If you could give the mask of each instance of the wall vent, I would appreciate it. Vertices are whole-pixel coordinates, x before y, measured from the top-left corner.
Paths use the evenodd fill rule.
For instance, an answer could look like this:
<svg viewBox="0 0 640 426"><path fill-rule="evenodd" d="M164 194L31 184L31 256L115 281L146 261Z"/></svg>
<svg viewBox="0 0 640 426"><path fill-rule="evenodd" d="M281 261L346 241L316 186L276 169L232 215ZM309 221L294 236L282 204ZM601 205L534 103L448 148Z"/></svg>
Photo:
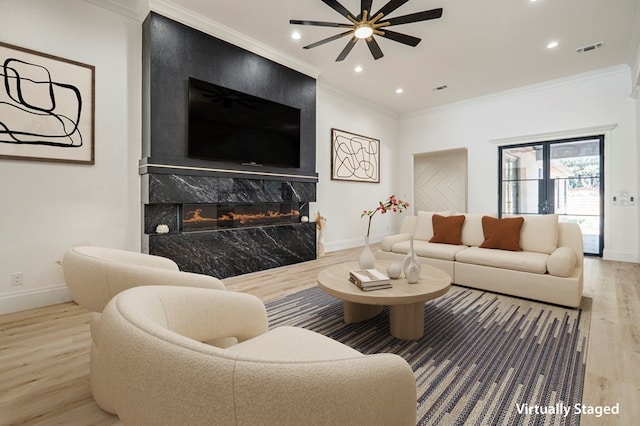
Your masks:
<svg viewBox="0 0 640 426"><path fill-rule="evenodd" d="M595 50L596 49L602 47L603 43L604 42L599 42L594 44L578 48L576 51L578 53L584 53Z"/></svg>

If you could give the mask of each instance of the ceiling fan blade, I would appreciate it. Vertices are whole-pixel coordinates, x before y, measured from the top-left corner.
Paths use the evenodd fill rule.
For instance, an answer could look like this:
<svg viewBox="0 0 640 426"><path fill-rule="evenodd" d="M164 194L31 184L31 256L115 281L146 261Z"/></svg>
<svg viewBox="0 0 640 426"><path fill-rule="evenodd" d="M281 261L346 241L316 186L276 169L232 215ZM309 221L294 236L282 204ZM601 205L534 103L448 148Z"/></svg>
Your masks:
<svg viewBox="0 0 640 426"><path fill-rule="evenodd" d="M345 36L353 33L353 31L347 31L342 33L341 33L327 38L311 44L303 47L305 49L310 49L327 43L332 41L337 40Z"/></svg>
<svg viewBox="0 0 640 426"><path fill-rule="evenodd" d="M290 24L301 25L321 26L326 27L344 27L346 28L354 26L350 24L346 24L327 22L318 21L300 20L290 20Z"/></svg>
<svg viewBox="0 0 640 426"><path fill-rule="evenodd" d="M371 38L366 39L367 45L368 46L371 53L375 60L377 60L383 57L384 56L382 51L378 44L373 37L369 37Z"/></svg>
<svg viewBox="0 0 640 426"><path fill-rule="evenodd" d="M371 14L372 17L375 16L379 15L381 13L385 16L386 16L394 11L404 4L408 2L410 0L391 0L377 12L375 14Z"/></svg>
<svg viewBox="0 0 640 426"><path fill-rule="evenodd" d="M419 38L404 34L385 29L384 28L383 34L380 34L380 36L400 43L414 47L420 43L421 39Z"/></svg>
<svg viewBox="0 0 640 426"><path fill-rule="evenodd" d="M354 15L353 15L341 4L338 1L334 0L322 0L323 2L343 16L348 19L349 19L350 16L351 18L355 19Z"/></svg>
<svg viewBox="0 0 640 426"><path fill-rule="evenodd" d="M354 36L348 43L336 59L336 62L342 61L346 58L353 48L357 42L358 38Z"/></svg>
<svg viewBox="0 0 640 426"><path fill-rule="evenodd" d="M366 10L368 11L368 15L369 17L373 16L371 14L372 1L374 0L361 0L361 11L359 16L358 17L359 20L360 18L361 20L363 11Z"/></svg>
<svg viewBox="0 0 640 426"><path fill-rule="evenodd" d="M386 20L386 22L389 22L389 26L394 25L398 25L440 18L442 15L443 9L441 8L400 16Z"/></svg>

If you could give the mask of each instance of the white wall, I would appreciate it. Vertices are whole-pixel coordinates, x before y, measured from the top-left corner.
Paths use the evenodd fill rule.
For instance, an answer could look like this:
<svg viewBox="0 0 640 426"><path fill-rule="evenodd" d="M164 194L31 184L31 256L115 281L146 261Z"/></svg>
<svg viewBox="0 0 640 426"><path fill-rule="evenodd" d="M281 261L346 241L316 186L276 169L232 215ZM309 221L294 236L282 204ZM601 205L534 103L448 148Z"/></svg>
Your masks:
<svg viewBox="0 0 640 426"><path fill-rule="evenodd" d="M400 121L400 150L397 170L399 182L412 182L412 159L414 154L467 147L469 162L468 210L475 213L494 212L498 210L498 148L495 140L526 138L532 135L559 134L612 124L616 125L605 142L605 258L629 261L638 261L638 207L621 207L612 205L611 196L623 188L638 195L638 144L635 107L631 94L630 71L626 66L591 74L474 100L416 113L403 117Z"/></svg>
<svg viewBox="0 0 640 426"><path fill-rule="evenodd" d="M640 75L635 86L634 94L635 100L636 124L636 145L638 150L637 155L637 167L640 168ZM638 252L640 252L640 225L639 223L637 236L638 240ZM640 204L640 200L638 198L640 195L637 191L634 195L636 199L636 204ZM640 171L638 171L638 190L640 190ZM637 261L640 261L640 253L638 253L638 257Z"/></svg>
<svg viewBox="0 0 640 426"><path fill-rule="evenodd" d="M141 34L140 23L79 0L23 0L2 2L0 17L0 39L4 42L95 66L95 166L0 159L0 314L70 300L64 281L61 267L57 263L68 248L77 243L87 242L93 244L135 250L140 247L140 186L137 165L141 149ZM11 286L10 275L17 272L24 272L23 286Z"/></svg>
<svg viewBox="0 0 640 426"><path fill-rule="evenodd" d="M317 93L316 167L319 175L319 182L317 186L317 202L311 204L311 219L314 220L316 211L320 211L327 219L324 237L326 250L330 251L362 245L367 231L367 218L359 218L363 210L372 210L389 196L407 197L409 194L407 185L400 185L395 178L395 171L397 164L397 155L398 135L397 118L390 113L368 105L360 101L338 93L319 83ZM380 160L380 183L368 183L331 180L331 127L380 140L381 145ZM397 231L398 216L402 214L377 214L373 217L370 238L372 242L379 241L383 236Z"/></svg>

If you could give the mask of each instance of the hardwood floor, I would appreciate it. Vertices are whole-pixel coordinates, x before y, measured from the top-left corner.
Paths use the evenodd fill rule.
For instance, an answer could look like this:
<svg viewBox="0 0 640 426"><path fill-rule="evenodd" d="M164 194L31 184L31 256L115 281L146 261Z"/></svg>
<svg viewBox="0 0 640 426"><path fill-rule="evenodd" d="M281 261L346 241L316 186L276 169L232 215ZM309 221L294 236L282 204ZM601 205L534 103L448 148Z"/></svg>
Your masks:
<svg viewBox="0 0 640 426"><path fill-rule="evenodd" d="M101 410L92 399L89 384L89 312L71 302L0 316L0 425L26 424L33 425L120 425L118 418ZM583 403L592 406L613 406L619 403L620 414L606 416L582 415L582 425L632 425L640 418L640 280L640 264L605 261L588 257L585 261L585 287L583 307L592 310ZM328 265L358 258L359 249L329 253L318 260L223 280L229 289L252 294L266 301L315 285L318 272Z"/></svg>

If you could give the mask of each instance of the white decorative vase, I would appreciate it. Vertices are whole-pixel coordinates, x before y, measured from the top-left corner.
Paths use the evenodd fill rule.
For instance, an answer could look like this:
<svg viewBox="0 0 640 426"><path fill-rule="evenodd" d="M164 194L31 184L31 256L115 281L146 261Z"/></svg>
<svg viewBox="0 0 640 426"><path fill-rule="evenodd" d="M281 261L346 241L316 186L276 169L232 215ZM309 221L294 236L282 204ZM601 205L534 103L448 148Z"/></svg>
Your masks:
<svg viewBox="0 0 640 426"><path fill-rule="evenodd" d="M371 269L375 268L375 258L369 246L369 238L368 235L365 239L365 245L363 251L360 256L359 261L359 265L360 269Z"/></svg>
<svg viewBox="0 0 640 426"><path fill-rule="evenodd" d="M410 242L410 248L409 252L405 258L403 264L403 269L406 278L409 284L413 284L419 281L421 269L420 262L417 257L414 250L414 240L412 235Z"/></svg>

